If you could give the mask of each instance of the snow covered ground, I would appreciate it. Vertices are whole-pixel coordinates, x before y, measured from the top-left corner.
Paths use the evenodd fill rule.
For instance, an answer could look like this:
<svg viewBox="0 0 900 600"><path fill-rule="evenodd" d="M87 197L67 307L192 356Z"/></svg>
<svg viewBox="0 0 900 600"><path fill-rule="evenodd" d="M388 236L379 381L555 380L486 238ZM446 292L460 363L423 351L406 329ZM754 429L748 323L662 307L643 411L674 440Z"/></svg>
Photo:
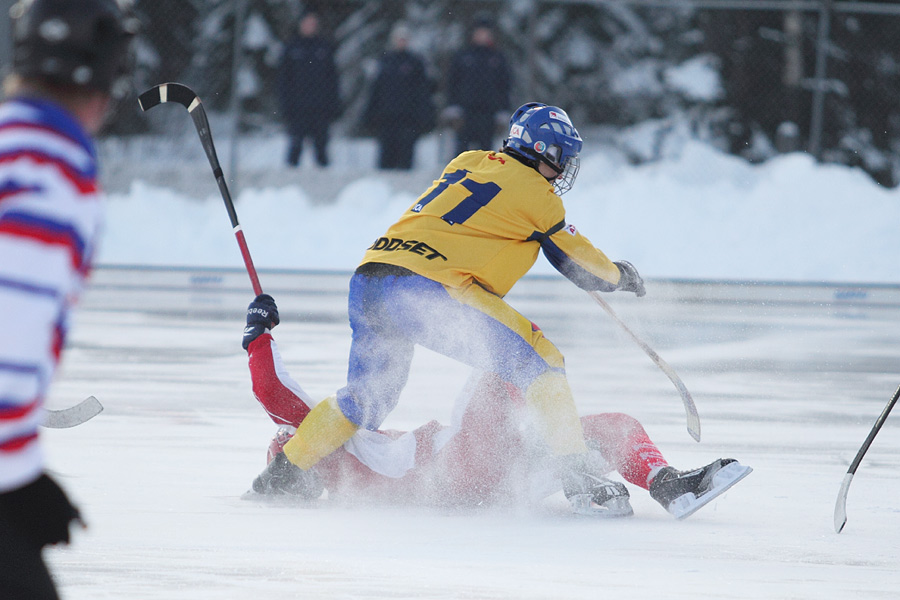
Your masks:
<svg viewBox="0 0 900 600"><path fill-rule="evenodd" d="M900 292L896 287L784 286L650 283L647 297L608 296L616 311L674 367L694 394L704 427L700 445L687 436L681 401L668 380L583 293L556 278L531 278L515 288L508 299L538 323L563 351L581 412L625 411L640 419L673 465L688 468L730 455L756 469L747 479L687 521L675 522L640 489L631 488L636 516L610 522L567 515L561 496L551 497L540 511L514 507L460 513L408 507L319 505L315 508L258 505L238 499L264 465L265 448L275 428L251 397L245 355L239 343L244 311L252 293L241 270L99 270L74 324L70 346L48 406L57 409L94 393L107 409L80 428L44 431L51 468L82 507L90 527L69 547L46 552L67 600L119 599L386 598L546 599L588 597L691 599L797 599L894 598L900 579L895 563L900 549L900 477L896 423L891 418L864 460L850 491L847 528L838 536L831 527L834 501L846 467L897 385ZM279 300L284 322L274 331L289 369L311 394L324 397L343 382L349 336L344 314L346 275L262 272L262 284ZM445 423L467 369L424 350L417 354L410 383L387 425L406 429L435 417Z"/></svg>

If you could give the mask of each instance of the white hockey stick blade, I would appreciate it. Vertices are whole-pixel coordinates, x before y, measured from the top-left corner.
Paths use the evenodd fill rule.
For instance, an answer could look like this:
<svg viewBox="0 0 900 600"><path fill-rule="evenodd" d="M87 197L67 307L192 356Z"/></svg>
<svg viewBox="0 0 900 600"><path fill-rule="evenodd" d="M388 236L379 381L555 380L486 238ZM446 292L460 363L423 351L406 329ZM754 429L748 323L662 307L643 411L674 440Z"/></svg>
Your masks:
<svg viewBox="0 0 900 600"><path fill-rule="evenodd" d="M840 534L847 521L846 505L848 492L851 482L854 476L853 473L848 472L845 476L842 483L836 502L834 514L834 524L835 532Z"/></svg>
<svg viewBox="0 0 900 600"><path fill-rule="evenodd" d="M834 524L836 532L840 533L846 523L846 499L849 487L856 472L862 460L890 413L894 406L900 398L900 386L898 388L879 416L850 466L844 478L836 503L834 517Z"/></svg>
<svg viewBox="0 0 900 600"><path fill-rule="evenodd" d="M42 425L47 428L52 428L57 429L64 428L68 428L80 425L88 421L102 412L103 407L96 397L91 396L69 408L57 410L44 409L44 419Z"/></svg>
<svg viewBox="0 0 900 600"><path fill-rule="evenodd" d="M668 511L678 520L685 519L724 493L752 472L752 468L733 461L719 470L713 477L713 487L706 493L698 497L691 493L685 494L674 500L669 504Z"/></svg>

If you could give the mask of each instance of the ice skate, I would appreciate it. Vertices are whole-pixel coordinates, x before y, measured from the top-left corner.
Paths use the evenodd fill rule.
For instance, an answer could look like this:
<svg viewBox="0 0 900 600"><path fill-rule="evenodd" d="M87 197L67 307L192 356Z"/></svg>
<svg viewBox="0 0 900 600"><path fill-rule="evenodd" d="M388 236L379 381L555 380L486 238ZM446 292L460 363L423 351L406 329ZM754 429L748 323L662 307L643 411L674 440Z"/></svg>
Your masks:
<svg viewBox="0 0 900 600"><path fill-rule="evenodd" d="M278 497L304 501L314 500L320 496L324 490L324 486L318 474L313 470L304 471L290 462L282 452L275 455L264 471L253 481L251 490L244 495L245 499Z"/></svg>
<svg viewBox="0 0 900 600"><path fill-rule="evenodd" d="M751 472L752 468L742 465L734 459L719 459L704 467L689 471L678 471L671 467L661 469L649 486L650 495L678 520L684 519L729 489Z"/></svg>
<svg viewBox="0 0 900 600"><path fill-rule="evenodd" d="M633 510L630 504L629 493L624 484L586 473L572 473L566 480L564 491L575 514L605 518L633 516Z"/></svg>

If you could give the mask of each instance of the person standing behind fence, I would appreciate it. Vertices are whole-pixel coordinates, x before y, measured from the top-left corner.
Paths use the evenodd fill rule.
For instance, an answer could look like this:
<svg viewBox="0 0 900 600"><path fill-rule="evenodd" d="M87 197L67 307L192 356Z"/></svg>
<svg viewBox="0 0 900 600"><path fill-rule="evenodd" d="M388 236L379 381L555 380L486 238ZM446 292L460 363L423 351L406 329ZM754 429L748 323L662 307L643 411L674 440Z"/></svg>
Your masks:
<svg viewBox="0 0 900 600"><path fill-rule="evenodd" d="M376 131L379 147L379 169L412 169L415 144L418 138L432 128L435 110L432 98L434 83L428 76L424 61L416 54L409 50L410 30L404 24L397 24L390 34L390 49L379 61L377 74L372 86L363 118L366 125Z"/></svg>
<svg viewBox="0 0 900 600"><path fill-rule="evenodd" d="M121 10L115 0L23 0L11 7L13 55L11 74L4 80L5 103L0 104L0 597L4 600L55 600L59 596L41 554L44 546L69 542L71 522L80 520L79 513L60 486L46 473L39 428L43 418L41 408L63 350L69 313L90 270L101 227L103 210L97 175L97 154L92 138L104 122L114 96L128 91L131 62L129 48L137 24Z"/></svg>
<svg viewBox="0 0 900 600"><path fill-rule="evenodd" d="M456 131L456 154L472 149L489 149L494 147L493 140L499 116L504 124L509 111L511 81L512 77L509 64L504 54L495 47L495 28L491 17L482 15L476 18L468 46L460 50L453 56L447 77L447 107L444 112L443 117Z"/></svg>
<svg viewBox="0 0 900 600"><path fill-rule="evenodd" d="M319 14L308 11L300 21L296 33L290 38L285 47L279 63L277 88L280 108L289 138L287 164L295 167L299 165L305 138L311 138L315 152L315 159L318 165L323 167L329 164L328 150L330 125L341 113L338 72L335 63L333 46L321 35Z"/></svg>

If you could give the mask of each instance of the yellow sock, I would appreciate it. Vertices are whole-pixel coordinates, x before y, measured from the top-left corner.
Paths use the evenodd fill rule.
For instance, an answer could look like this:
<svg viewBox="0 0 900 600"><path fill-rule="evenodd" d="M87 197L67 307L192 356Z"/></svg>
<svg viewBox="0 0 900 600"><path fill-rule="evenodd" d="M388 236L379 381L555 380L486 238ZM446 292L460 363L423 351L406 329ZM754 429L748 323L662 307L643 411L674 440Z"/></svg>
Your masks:
<svg viewBox="0 0 900 600"><path fill-rule="evenodd" d="M283 449L286 456L291 463L306 471L310 468L344 444L359 428L344 416L337 404L336 396L330 396L315 406L299 426L295 434L285 445Z"/></svg>
<svg viewBox="0 0 900 600"><path fill-rule="evenodd" d="M543 438L554 455L584 454L588 451L584 438L583 430L569 385L564 375L547 370L526 389L526 404L536 415L539 428Z"/></svg>

